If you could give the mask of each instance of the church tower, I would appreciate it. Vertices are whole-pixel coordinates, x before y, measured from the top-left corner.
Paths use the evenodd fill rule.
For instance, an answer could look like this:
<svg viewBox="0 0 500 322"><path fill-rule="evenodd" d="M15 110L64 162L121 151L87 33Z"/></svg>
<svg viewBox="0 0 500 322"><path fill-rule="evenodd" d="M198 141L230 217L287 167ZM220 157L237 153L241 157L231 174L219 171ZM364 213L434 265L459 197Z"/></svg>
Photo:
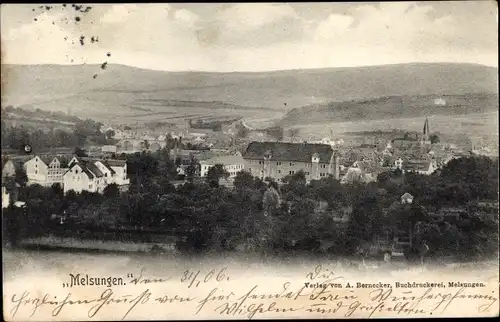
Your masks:
<svg viewBox="0 0 500 322"><path fill-rule="evenodd" d="M421 143L422 145L426 144L430 144L429 133L429 125L428 118L426 117L423 129L423 134L421 138Z"/></svg>

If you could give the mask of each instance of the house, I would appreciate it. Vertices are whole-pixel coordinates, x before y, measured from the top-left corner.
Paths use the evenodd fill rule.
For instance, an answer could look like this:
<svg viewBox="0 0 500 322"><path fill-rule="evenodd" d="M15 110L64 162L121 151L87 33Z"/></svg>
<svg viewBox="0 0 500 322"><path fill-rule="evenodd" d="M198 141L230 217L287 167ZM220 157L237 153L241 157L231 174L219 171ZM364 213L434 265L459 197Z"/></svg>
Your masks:
<svg viewBox="0 0 500 322"><path fill-rule="evenodd" d="M423 160L421 161L408 161L404 166L404 171L407 172L414 172L425 175L429 175L433 173L437 168L437 165L435 161L429 160Z"/></svg>
<svg viewBox="0 0 500 322"><path fill-rule="evenodd" d="M350 167L345 174L341 179L341 183L343 184L357 182L362 182L364 173L363 174L362 170L356 167Z"/></svg>
<svg viewBox="0 0 500 322"><path fill-rule="evenodd" d="M113 183L117 184L119 186L128 186L130 183L130 179L128 178L127 171L127 164L126 160L116 160L112 159L114 160L108 160L106 161L106 165L110 167L115 173L113 177Z"/></svg>
<svg viewBox="0 0 500 322"><path fill-rule="evenodd" d="M254 141L249 144L243 155L246 169L255 176L262 178L270 177L282 182L286 176L295 174L301 170L305 173L307 181L323 178L331 174L338 179L340 162L338 153L330 145L322 144L297 143L281 142L258 142Z"/></svg>
<svg viewBox="0 0 500 322"><path fill-rule="evenodd" d="M15 177L16 173L16 167L20 166L18 162L17 164L14 160L10 159L9 160L5 160L2 164L3 164L2 171L2 178L9 177Z"/></svg>
<svg viewBox="0 0 500 322"><path fill-rule="evenodd" d="M371 173L367 173L368 167L366 167L366 163L361 162L356 160L352 166L348 168L344 175L342 176L341 181L342 184L358 182L362 182L367 183L372 182L377 180Z"/></svg>
<svg viewBox="0 0 500 322"><path fill-rule="evenodd" d="M102 192L107 185L111 184L115 184L119 186L120 190L126 190L130 182L127 176L127 165L125 160L105 160L86 158L82 158L74 157L69 163L69 170L64 177L64 189L65 193L70 190L77 192L87 191L92 192Z"/></svg>
<svg viewBox="0 0 500 322"><path fill-rule="evenodd" d="M106 145L101 148L102 153L111 154L112 154L117 152L117 147L114 145Z"/></svg>
<svg viewBox="0 0 500 322"><path fill-rule="evenodd" d="M64 166L64 160L58 157L48 156L34 156L33 158L24 163L24 168L25 168L28 181L27 184L30 185L34 184L38 184L45 187L49 187L56 183L63 184L63 177L64 173L69 169Z"/></svg>
<svg viewBox="0 0 500 322"><path fill-rule="evenodd" d="M229 155L227 156L219 156L206 160L200 162L201 170L201 177L206 177L210 168L217 164L221 164L224 165L224 169L229 173L229 178L234 178L238 172L244 170L245 166L245 162L242 156L236 155Z"/></svg>
<svg viewBox="0 0 500 322"><path fill-rule="evenodd" d="M404 204L410 204L412 203L414 198L411 194L407 193L406 193L401 196L401 203Z"/></svg>
<svg viewBox="0 0 500 322"><path fill-rule="evenodd" d="M394 164L396 169L403 170L403 168L404 160L400 158L396 160L395 160Z"/></svg>
<svg viewBox="0 0 500 322"><path fill-rule="evenodd" d="M106 185L104 177L104 174L100 171L98 167L91 162L78 161L70 163L70 167L68 171L64 174L64 194L72 190L80 194L82 191L95 192L101 193Z"/></svg>
<svg viewBox="0 0 500 322"><path fill-rule="evenodd" d="M103 160L98 160L94 162L94 163L104 175L104 180L106 184L106 185L115 183L116 172L115 171L108 163L107 161Z"/></svg>

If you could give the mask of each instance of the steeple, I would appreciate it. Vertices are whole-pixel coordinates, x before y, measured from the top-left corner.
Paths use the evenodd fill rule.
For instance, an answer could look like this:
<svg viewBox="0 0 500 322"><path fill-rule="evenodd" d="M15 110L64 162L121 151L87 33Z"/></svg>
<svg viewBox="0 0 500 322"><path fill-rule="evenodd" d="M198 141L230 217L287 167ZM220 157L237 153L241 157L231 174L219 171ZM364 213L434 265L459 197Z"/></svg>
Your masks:
<svg viewBox="0 0 500 322"><path fill-rule="evenodd" d="M424 136L428 136L429 134L429 127L428 118L426 117L424 125L423 132Z"/></svg>
<svg viewBox="0 0 500 322"><path fill-rule="evenodd" d="M422 143L428 143L429 139L429 125L428 118L426 117L423 129L423 134L421 140Z"/></svg>

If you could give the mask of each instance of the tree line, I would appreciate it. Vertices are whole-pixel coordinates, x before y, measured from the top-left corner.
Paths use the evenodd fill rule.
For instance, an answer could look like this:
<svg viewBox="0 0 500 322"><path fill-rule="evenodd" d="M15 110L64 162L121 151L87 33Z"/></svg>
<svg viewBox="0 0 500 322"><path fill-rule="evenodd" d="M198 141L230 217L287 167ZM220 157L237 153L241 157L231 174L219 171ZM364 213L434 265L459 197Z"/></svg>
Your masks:
<svg viewBox="0 0 500 322"><path fill-rule="evenodd" d="M3 149L9 149L22 150L26 145L30 145L34 151L41 149L49 148L68 147L66 148L82 147L88 144L96 144L100 145L109 144L113 144L116 142L112 139L113 133L103 133L99 130L103 124L89 119L82 120L77 118L74 125L71 130L59 129L52 127L48 130L43 130L40 128L23 125L9 125L2 117L1 124L1 135L2 139L1 145ZM3 109L1 114L4 115Z"/></svg>

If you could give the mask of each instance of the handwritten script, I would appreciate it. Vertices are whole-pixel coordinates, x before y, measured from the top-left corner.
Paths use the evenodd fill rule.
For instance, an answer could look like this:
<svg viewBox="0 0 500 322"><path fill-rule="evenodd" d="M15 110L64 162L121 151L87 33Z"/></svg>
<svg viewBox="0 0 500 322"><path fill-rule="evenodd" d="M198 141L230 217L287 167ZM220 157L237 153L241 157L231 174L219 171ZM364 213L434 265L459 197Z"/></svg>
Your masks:
<svg viewBox="0 0 500 322"><path fill-rule="evenodd" d="M367 284L349 280L319 265L301 277L290 279L283 279L264 277L260 280L231 277L226 268L209 270L207 273L200 270L188 270L181 272L178 277L147 277L143 268L138 274L129 274L122 285L111 286L103 285L99 288L61 288L52 292L26 289L8 295L3 299L12 320L37 319L54 317L73 319L97 318L126 319L135 317L162 318L178 315L184 318L195 316L206 318L242 318L246 319L265 318L276 316L305 317L404 317L449 316L459 308L467 307L469 315L488 316L498 313L498 295L494 290L494 284L490 289L461 287L396 288L391 283ZM74 316L75 308L80 312L86 312L86 316Z"/></svg>

